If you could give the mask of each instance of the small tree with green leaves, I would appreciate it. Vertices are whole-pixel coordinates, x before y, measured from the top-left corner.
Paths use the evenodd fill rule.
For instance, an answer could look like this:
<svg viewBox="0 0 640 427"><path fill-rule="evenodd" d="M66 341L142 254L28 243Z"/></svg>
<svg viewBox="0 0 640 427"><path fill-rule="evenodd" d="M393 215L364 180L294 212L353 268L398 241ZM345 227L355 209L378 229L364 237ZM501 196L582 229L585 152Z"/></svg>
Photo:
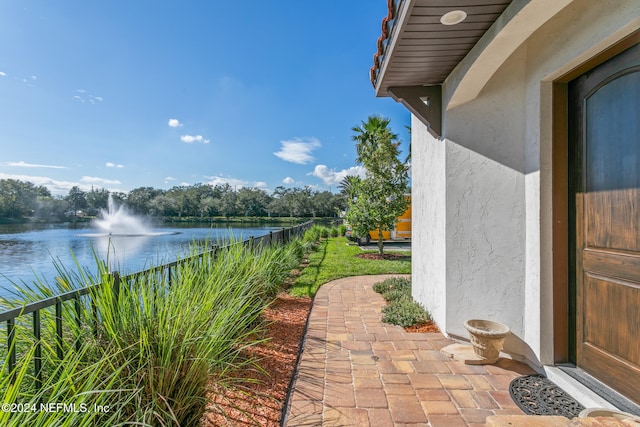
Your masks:
<svg viewBox="0 0 640 427"><path fill-rule="evenodd" d="M356 183L355 198L349 201L349 206L347 212L347 221L351 224L353 232L358 236L364 236L371 230L378 230L378 247L380 255L384 255L383 231L392 230L395 225L397 217L403 214L408 206L409 200L403 196L407 192L409 176L407 164L399 160L400 151L398 137L390 130L389 125L390 120L375 116L370 116L361 126L351 129L356 133L352 138L356 141L357 163L362 165L366 168L365 178Z"/></svg>

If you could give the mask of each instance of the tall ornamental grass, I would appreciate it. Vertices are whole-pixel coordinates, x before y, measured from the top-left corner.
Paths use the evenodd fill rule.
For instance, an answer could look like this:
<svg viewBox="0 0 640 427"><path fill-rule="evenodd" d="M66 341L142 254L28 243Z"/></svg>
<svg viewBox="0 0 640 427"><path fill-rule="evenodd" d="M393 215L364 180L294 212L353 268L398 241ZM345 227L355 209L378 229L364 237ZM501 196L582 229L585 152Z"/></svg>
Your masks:
<svg viewBox="0 0 640 427"><path fill-rule="evenodd" d="M296 243L283 247L253 248L233 240L226 249L206 257L188 256L178 262L170 279L167 272L159 269L124 280L106 271L103 263L99 263L98 278L89 277L84 270L79 274L70 274L63 268L56 284L58 291L86 286L87 282L103 283L81 302L82 325L77 327L73 302L67 302L63 311L65 329L64 358L57 360L54 339L55 323L50 311L43 311L43 388L36 393L33 368L34 341L20 344L14 384L9 383L10 374L4 370L0 379L3 403L43 404L58 403L63 404L82 403L99 411L70 411L44 412L39 406L37 411L0 412L0 425L110 425L197 426L209 401L207 397L214 383L219 390L245 378L234 378L232 372L256 361L248 358L244 350L262 340L260 314L275 297L287 273L299 264L301 245ZM53 292L44 283L25 291L28 300ZM20 336L27 336L30 326L28 319L18 325ZM75 352L77 336L81 350Z"/></svg>

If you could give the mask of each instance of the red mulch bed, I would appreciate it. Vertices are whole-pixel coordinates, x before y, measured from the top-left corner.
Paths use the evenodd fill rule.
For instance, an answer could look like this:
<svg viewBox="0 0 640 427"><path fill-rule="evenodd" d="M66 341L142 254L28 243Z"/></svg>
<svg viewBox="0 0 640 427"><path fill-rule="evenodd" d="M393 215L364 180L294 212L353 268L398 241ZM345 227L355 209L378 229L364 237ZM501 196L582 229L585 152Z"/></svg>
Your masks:
<svg viewBox="0 0 640 427"><path fill-rule="evenodd" d="M437 326L434 322L430 321L431 322L422 323L414 325L407 327L403 328L408 332L427 333L436 332L440 332L439 328Z"/></svg>
<svg viewBox="0 0 640 427"><path fill-rule="evenodd" d="M307 297L300 298L281 293L273 304L264 311L263 318L268 324L265 335L269 340L253 347L248 351L249 355L260 359L259 364L264 372L249 368L236 373L238 378L252 378L259 381L241 383L228 390L214 390L211 396L214 404L210 404L201 424L203 427L222 426L279 426L283 407L295 366L306 322L311 306L311 299Z"/></svg>
<svg viewBox="0 0 640 427"><path fill-rule="evenodd" d="M252 426L275 427L279 426L283 408L295 367L300 344L302 340L305 326L313 301L307 297L294 297L282 292L273 304L264 311L263 318L267 323L265 335L268 340L249 349L248 356L258 357L263 373L251 367L235 373L238 378L254 378L257 382L243 382L228 390L214 389L211 396L213 403L209 405L201 424L202 427L225 426L241 427ZM405 328L408 332L439 332L439 328L432 322ZM370 253L356 255L363 258L392 260L405 259L407 255L385 254L381 258L379 254ZM293 270L290 275L295 277L300 274L300 270ZM303 262L301 269L308 263Z"/></svg>
<svg viewBox="0 0 640 427"><path fill-rule="evenodd" d="M365 259L374 260L397 260L395 261L410 259L411 257L407 255L396 254L392 253L384 253L382 256L378 253L364 253L362 254L355 255L356 257Z"/></svg>

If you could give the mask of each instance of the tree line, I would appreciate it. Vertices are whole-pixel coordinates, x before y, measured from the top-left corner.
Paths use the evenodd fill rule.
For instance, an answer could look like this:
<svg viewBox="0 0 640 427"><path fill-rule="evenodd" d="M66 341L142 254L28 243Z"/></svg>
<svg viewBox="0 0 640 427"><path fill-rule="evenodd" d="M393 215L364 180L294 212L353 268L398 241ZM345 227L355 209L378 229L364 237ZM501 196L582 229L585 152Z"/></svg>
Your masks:
<svg viewBox="0 0 640 427"><path fill-rule="evenodd" d="M328 191L318 191L308 187L287 188L279 186L270 194L263 189L242 187L237 189L228 184L219 185L196 184L189 186L177 186L167 190L150 187L139 187L126 193L120 192L111 193L115 202L126 207L131 213L162 218L185 218L204 219L212 217L261 217L265 216L282 217L333 217L345 208L346 198L340 194L334 194ZM11 220L33 219L45 221L63 221L72 218L97 216L102 209L106 209L110 192L102 188L85 191L76 186L72 187L66 196L53 196L46 187L23 181L11 179L0 179L0 219Z"/></svg>

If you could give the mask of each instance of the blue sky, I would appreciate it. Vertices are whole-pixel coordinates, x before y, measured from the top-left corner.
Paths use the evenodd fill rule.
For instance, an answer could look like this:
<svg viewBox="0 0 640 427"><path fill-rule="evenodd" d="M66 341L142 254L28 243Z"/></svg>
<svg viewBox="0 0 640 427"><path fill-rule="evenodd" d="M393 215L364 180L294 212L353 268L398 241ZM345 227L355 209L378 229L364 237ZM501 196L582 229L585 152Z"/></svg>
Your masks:
<svg viewBox="0 0 640 427"><path fill-rule="evenodd" d="M391 118L391 128L401 136L403 156L407 154L409 113L392 99L376 98L368 76L386 8L387 0L320 1L288 0L209 1L121 0L82 1L78 0L0 0L0 179L15 178L48 187L54 195L65 195L74 184L87 191L93 187L125 192L143 186L167 189L177 185L204 183L263 188L269 192L278 186L300 187L308 185L319 190L335 189L345 174L357 172L352 128L373 114Z"/></svg>

